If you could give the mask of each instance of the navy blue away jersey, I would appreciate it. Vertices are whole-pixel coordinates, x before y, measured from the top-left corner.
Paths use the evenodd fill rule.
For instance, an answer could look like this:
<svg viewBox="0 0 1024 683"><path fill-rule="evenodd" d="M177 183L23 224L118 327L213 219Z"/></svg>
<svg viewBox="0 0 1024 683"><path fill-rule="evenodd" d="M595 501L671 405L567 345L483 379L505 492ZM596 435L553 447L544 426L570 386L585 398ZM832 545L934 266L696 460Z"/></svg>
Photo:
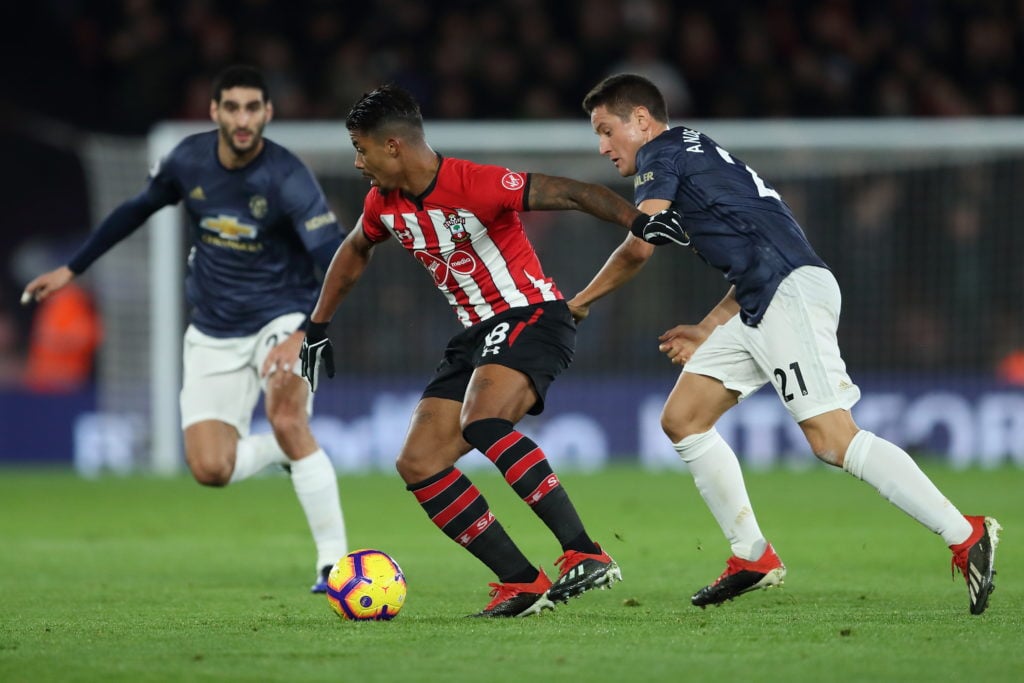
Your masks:
<svg viewBox="0 0 1024 683"><path fill-rule="evenodd" d="M312 252L337 249L341 239L341 229L312 173L296 156L283 147L267 139L261 154L244 168L229 170L217 160L217 131L212 131L187 137L150 173L148 193L168 205L183 199L189 218L193 247L189 256L186 295L192 310L192 322L203 332L218 338L251 335L275 317L292 312L310 313L319 293Z"/></svg>
<svg viewBox="0 0 1024 683"><path fill-rule="evenodd" d="M742 321L751 327L758 324L782 279L793 270L803 265L826 266L812 248L800 226L779 194L742 161L732 156L703 133L683 127L675 126L640 148L637 155L637 173L634 179L635 201L638 205L646 199L667 199L681 215L684 229L690 240L690 245L707 263L723 272L727 280L735 286Z"/></svg>

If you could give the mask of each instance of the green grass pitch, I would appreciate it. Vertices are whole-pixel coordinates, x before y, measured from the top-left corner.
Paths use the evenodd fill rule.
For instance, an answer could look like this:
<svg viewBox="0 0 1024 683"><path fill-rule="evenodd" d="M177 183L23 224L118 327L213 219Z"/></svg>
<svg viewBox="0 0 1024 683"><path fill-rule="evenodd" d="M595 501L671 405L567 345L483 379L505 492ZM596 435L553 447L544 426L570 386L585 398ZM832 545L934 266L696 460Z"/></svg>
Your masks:
<svg viewBox="0 0 1024 683"><path fill-rule="evenodd" d="M539 616L520 620L466 619L488 602L488 570L434 528L395 475L342 476L340 484L352 548L375 547L394 555L408 576L409 594L405 609L393 622L346 623L336 618L323 596L311 596L313 549L300 510L285 476L267 476L221 490L202 488L189 479L113 478L85 481L64 473L0 469L0 681L445 681L781 681L1020 681L1024 675L1024 502L1024 469L955 472L930 465L926 471L965 513L995 515L1005 527L997 554L997 586L987 614L970 616L963 578L950 579L949 553L943 543L850 476L821 466L806 470L746 474L762 528L790 569L783 588L749 594L720 608L694 609L688 597L722 570L729 550L687 475L616 467L597 474L565 474L562 479L591 533L620 562L625 580L609 591L594 591ZM471 474L523 551L553 574L558 549L551 536L495 473Z"/></svg>

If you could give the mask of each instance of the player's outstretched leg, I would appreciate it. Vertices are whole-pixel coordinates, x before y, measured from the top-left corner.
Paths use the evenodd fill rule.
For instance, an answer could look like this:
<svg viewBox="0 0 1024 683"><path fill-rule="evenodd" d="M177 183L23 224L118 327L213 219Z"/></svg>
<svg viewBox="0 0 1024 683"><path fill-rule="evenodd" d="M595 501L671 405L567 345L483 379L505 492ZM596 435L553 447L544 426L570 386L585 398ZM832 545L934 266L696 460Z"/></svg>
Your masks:
<svg viewBox="0 0 1024 683"><path fill-rule="evenodd" d="M546 597L553 601L563 602L592 588L607 588L621 578L621 571L613 559L590 538L564 488L552 470L544 453L536 443L515 429L512 421L496 418L486 418L469 423L463 431L463 437L495 464L507 482L520 497L549 528L562 546L563 554L555 561L560 571Z"/></svg>
<svg viewBox="0 0 1024 683"><path fill-rule="evenodd" d="M1000 526L992 517L964 516L958 510L924 473L907 453L894 444L865 430L856 433L846 450L842 466L848 472L873 486L888 500L927 528L940 535L954 553L953 566L964 575L969 591L969 606L971 614L981 614L987 608L989 596L993 588L994 557Z"/></svg>
<svg viewBox="0 0 1024 683"><path fill-rule="evenodd" d="M715 582L699 590L691 599L692 604L703 608L709 605L717 605L743 594L758 589L775 587L782 584L786 573L786 568L769 542L763 554L756 560L746 560L733 555L728 559L726 569Z"/></svg>
<svg viewBox="0 0 1024 683"><path fill-rule="evenodd" d="M490 584L492 600L482 611L472 616L491 617L508 617L527 616L555 607L545 594L551 583L547 576L531 564L514 543L491 512L488 503L468 478L455 467L450 467L420 482L407 486L434 524L448 536L468 550L496 574L501 582Z"/></svg>
<svg viewBox="0 0 1024 683"><path fill-rule="evenodd" d="M963 542L949 547L953 553L952 567L964 576L969 592L969 609L971 614L980 615L987 609L989 595L994 589L993 577L995 573L994 567L995 551L999 540L998 536L1001 526L994 518L981 516L964 516L972 528L972 534Z"/></svg>

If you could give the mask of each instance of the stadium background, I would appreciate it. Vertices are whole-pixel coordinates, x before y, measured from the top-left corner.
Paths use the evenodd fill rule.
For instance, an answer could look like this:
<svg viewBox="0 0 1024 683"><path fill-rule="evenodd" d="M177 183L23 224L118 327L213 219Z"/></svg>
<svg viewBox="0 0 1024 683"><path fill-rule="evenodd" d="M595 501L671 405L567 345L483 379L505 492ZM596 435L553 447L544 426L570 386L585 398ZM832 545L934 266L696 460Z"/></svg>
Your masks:
<svg viewBox="0 0 1024 683"><path fill-rule="evenodd" d="M0 143L8 172L2 185L5 225L0 242L0 414L4 415L0 461L77 463L82 473L152 467L154 450L174 448L152 419L161 395L174 397L177 355L152 357L154 342L180 337L180 328L152 326L154 288L153 229L144 229L113 251L82 280L102 314L104 337L88 381L57 390L32 387L25 376L39 310L16 306L21 287L41 266L61 263L99 218L143 183L158 121L206 121L211 76L229 62L254 62L268 74L277 115L267 137L301 120L328 126L295 133L343 222L355 221L365 187L351 169L351 153L341 119L358 94L382 82L398 82L420 97L427 119L489 144L460 150L457 132L438 151L529 170L572 175L631 192L591 147L562 144L590 132L578 103L589 86L608 73L631 70L649 75L668 92L673 120L703 127L777 186L839 279L845 296L840 338L848 365L867 397L855 413L862 423L923 455L944 457L959 465L1024 462L1024 369L1022 239L1019 235L1024 148L1014 129L1022 127L1022 16L1019 2L894 2L872 10L851 2L686 3L604 0L557 4L528 0L447 3L398 0L348 8L324 2L54 2L19 8L21 32L6 43L13 58L3 60L5 92ZM721 278L690 255L660 252L637 281L598 306L581 331L576 364L552 391L550 415L530 423L554 458L586 468L636 456L653 466L677 466L657 428L657 411L676 374L656 351L655 336L675 323L698 319L725 291ZM342 469L389 468L415 396L457 323L423 275L398 249L384 249L333 327L343 373L318 400L317 432ZM572 214L530 214L525 220L547 270L568 297L583 286L620 238L614 230ZM771 394L763 392L725 425L751 464L806 463L806 447Z"/></svg>

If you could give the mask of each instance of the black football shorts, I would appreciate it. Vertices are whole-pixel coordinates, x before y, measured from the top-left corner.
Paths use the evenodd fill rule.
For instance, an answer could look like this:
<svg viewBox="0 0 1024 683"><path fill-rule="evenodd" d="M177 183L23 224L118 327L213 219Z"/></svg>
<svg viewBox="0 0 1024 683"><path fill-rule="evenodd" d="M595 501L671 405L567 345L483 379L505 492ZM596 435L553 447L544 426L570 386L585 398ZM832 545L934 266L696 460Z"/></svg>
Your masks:
<svg viewBox="0 0 1024 683"><path fill-rule="evenodd" d="M538 400L527 413L538 416L543 410L547 389L556 377L570 365L574 355L576 327L566 303L562 300L513 308L464 330L450 339L443 358L437 367L433 378L422 394L423 398L434 397L463 401L472 374L477 366L495 363L517 370L528 376L538 396Z"/></svg>

